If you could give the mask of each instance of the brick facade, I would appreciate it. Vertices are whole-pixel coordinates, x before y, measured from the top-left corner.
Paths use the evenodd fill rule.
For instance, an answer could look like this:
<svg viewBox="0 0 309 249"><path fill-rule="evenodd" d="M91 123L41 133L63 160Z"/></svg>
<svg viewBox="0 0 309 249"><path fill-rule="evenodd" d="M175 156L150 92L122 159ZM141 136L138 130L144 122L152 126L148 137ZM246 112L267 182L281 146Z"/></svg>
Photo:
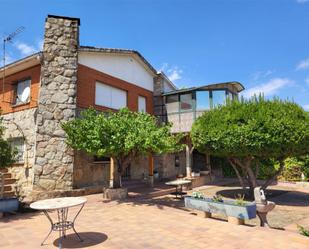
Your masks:
<svg viewBox="0 0 309 249"><path fill-rule="evenodd" d="M38 95L40 82L41 70L41 65L36 66L32 67L5 77L4 94L2 91L2 83L1 81L0 98L1 102L0 103L0 107L2 114L5 114L24 110L37 107L38 99ZM15 97L14 91L17 81L29 78L31 79L30 100L28 103L14 106L14 95Z"/></svg>
<svg viewBox="0 0 309 249"><path fill-rule="evenodd" d="M110 109L102 106L95 105L95 85L96 81L118 88L127 91L127 106L130 110L134 111L138 111L138 96L146 97L146 104L147 112L151 114L153 113L153 94L152 92L120 79L88 67L80 64L78 66L78 72L77 95L77 106L80 108L87 108L91 106L95 107L96 109L104 111Z"/></svg>

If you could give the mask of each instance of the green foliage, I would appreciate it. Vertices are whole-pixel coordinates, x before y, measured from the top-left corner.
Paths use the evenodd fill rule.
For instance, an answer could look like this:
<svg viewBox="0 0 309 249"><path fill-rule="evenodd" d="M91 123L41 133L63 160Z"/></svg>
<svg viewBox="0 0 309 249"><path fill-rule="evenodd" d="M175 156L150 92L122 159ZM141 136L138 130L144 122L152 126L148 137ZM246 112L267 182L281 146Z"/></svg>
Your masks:
<svg viewBox="0 0 309 249"><path fill-rule="evenodd" d="M261 97L248 100L234 101L204 113L194 124L192 128L191 136L194 147L201 151L212 155L224 157L236 157L240 158L250 156L261 158L285 158L289 156L303 155L309 152L309 114L296 104L286 101L282 101L277 99L271 100L265 100Z"/></svg>
<svg viewBox="0 0 309 249"><path fill-rule="evenodd" d="M204 199L204 194L202 192L198 191L194 191L191 196L194 198L200 199Z"/></svg>
<svg viewBox="0 0 309 249"><path fill-rule="evenodd" d="M233 169L229 163L227 159L228 158L222 157L211 156L210 159L210 163L212 168L218 168L222 169L223 176L226 177L236 177L235 171Z"/></svg>
<svg viewBox="0 0 309 249"><path fill-rule="evenodd" d="M238 196L236 198L234 203L239 206L245 206L246 204L245 199L245 195L238 194Z"/></svg>
<svg viewBox="0 0 309 249"><path fill-rule="evenodd" d="M217 195L217 194L213 196L212 199L214 202L223 202L223 196L221 195Z"/></svg>
<svg viewBox="0 0 309 249"><path fill-rule="evenodd" d="M0 168L2 168L6 167L10 165L14 162L14 158L15 154L14 150L13 150L8 142L2 138L4 130L4 128L1 124L2 123L2 119L0 118Z"/></svg>
<svg viewBox="0 0 309 249"><path fill-rule="evenodd" d="M309 230L304 228L303 226L297 225L297 227L299 231L300 234L303 235L307 237L309 237Z"/></svg>
<svg viewBox="0 0 309 249"><path fill-rule="evenodd" d="M182 137L181 135L174 136L170 132L170 125L158 125L156 118L146 113L133 112L125 108L118 112L98 113L93 109L89 109L81 113L81 118L76 119L63 124L62 127L67 134L67 142L72 148L85 151L90 154L100 156L113 157L117 159L122 159L129 156L145 155L149 153L161 153L177 151L182 149L182 145L178 143Z"/></svg>
<svg viewBox="0 0 309 249"><path fill-rule="evenodd" d="M303 173L305 177L309 178L309 156L306 156L302 157L295 157L287 158L285 161L285 167L281 175L280 174L280 179L290 181L297 181L301 180L302 174Z"/></svg>

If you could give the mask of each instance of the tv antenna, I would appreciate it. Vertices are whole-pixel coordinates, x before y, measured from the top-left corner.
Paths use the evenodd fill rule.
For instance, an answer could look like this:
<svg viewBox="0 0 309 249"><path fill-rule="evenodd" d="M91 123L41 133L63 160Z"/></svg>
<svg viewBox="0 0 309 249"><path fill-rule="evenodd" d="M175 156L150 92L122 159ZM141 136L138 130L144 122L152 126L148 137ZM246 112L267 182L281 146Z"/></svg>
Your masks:
<svg viewBox="0 0 309 249"><path fill-rule="evenodd" d="M25 27L21 26L20 27L15 30L15 31L11 33L7 36L3 38L3 66L2 89L2 99L4 102L4 96L5 82L6 58L6 43L12 43L13 38L25 30Z"/></svg>

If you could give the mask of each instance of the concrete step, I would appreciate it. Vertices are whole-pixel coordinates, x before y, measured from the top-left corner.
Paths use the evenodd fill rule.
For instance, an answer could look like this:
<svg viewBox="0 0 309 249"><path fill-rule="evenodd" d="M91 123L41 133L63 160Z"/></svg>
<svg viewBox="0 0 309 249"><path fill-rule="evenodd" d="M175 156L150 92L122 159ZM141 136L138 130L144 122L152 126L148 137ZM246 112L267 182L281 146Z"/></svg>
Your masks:
<svg viewBox="0 0 309 249"><path fill-rule="evenodd" d="M7 173L8 171L8 169L6 168L2 168L1 170L0 168L0 173Z"/></svg>
<svg viewBox="0 0 309 249"><path fill-rule="evenodd" d="M11 189L13 189L11 185L5 185L4 188L4 192L9 192L13 190Z"/></svg>
<svg viewBox="0 0 309 249"><path fill-rule="evenodd" d="M10 173L4 173L4 178L7 179L12 178L12 174Z"/></svg>
<svg viewBox="0 0 309 249"><path fill-rule="evenodd" d="M10 179L5 179L4 182L5 186L6 185L14 184L16 181L16 179L8 178Z"/></svg>
<svg viewBox="0 0 309 249"><path fill-rule="evenodd" d="M4 197L15 197L15 192L14 191L10 191L8 192L4 192Z"/></svg>

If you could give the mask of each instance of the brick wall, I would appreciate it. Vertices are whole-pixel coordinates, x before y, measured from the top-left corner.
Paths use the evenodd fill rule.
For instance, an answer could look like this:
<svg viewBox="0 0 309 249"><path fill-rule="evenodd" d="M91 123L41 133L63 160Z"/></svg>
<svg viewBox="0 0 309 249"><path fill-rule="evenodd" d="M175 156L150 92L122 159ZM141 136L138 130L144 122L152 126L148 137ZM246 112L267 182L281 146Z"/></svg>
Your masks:
<svg viewBox="0 0 309 249"><path fill-rule="evenodd" d="M127 106L130 110L137 111L138 109L138 96L146 97L147 101L146 106L148 113L153 113L153 94L152 92L120 79L88 67L80 64L78 66L77 95L77 106L80 108L87 108L92 106L99 110L105 110L110 109L105 107L95 105L95 85L96 81L127 91Z"/></svg>
<svg viewBox="0 0 309 249"><path fill-rule="evenodd" d="M2 80L0 86L0 108L3 114L5 114L25 110L31 108L37 107L38 94L40 81L40 75L41 67L42 66L38 65L27 69L8 76L5 79L4 95L2 89ZM15 84L20 80L26 79L27 78L31 78L31 97L29 103L13 106L14 100L14 94Z"/></svg>

